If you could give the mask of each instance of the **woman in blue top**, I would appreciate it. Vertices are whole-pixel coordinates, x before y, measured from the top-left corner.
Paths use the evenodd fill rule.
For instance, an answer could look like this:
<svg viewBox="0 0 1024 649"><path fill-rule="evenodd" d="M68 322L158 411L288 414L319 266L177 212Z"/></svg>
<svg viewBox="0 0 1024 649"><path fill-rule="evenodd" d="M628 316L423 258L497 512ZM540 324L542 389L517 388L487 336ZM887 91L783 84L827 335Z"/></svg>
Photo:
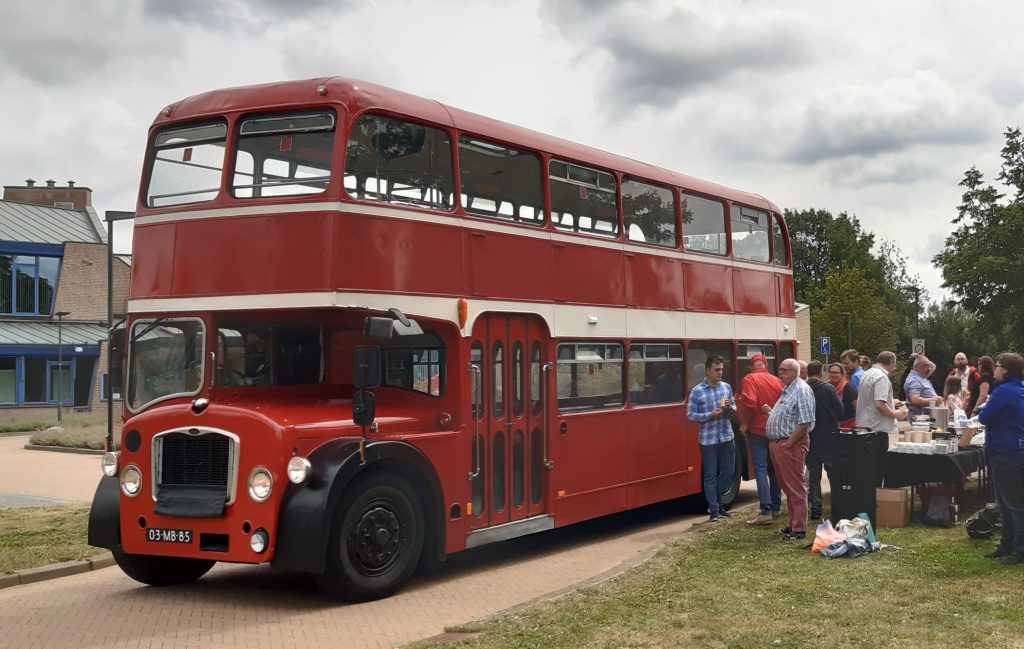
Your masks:
<svg viewBox="0 0 1024 649"><path fill-rule="evenodd" d="M979 414L979 420L985 427L985 449L1002 519L1002 538L997 548L984 556L988 558L998 558L1000 562L1008 565L1024 563L1024 357L1014 353L1002 353L996 359L994 367L995 388Z"/></svg>

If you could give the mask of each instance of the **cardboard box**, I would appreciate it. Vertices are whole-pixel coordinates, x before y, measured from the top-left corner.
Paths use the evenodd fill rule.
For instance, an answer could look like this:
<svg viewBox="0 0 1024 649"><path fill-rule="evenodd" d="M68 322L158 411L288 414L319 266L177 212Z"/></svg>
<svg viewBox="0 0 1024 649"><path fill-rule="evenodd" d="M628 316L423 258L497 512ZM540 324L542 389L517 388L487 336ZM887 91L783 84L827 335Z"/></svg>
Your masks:
<svg viewBox="0 0 1024 649"><path fill-rule="evenodd" d="M893 528L904 527L908 525L910 512L910 488L893 489L889 488L877 488L876 493L876 528Z"/></svg>

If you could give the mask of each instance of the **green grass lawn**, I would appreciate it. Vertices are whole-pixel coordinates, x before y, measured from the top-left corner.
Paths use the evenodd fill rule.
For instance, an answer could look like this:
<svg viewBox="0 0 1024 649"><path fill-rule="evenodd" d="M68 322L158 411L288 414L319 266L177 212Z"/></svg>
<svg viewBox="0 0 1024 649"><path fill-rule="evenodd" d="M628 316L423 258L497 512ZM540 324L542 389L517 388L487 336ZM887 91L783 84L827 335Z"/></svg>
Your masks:
<svg viewBox="0 0 1024 649"><path fill-rule="evenodd" d="M1005 566L980 556L995 546L995 542L969 540L962 526L949 529L914 527L879 530L879 541L901 547L852 559L827 560L810 552L807 541L781 541L773 528L749 528L741 512L730 521L701 526L664 547L652 560L603 584L521 610L498 619L452 630L479 633L475 637L455 643L459 647L557 647L618 648L625 647L804 648L889 647L933 649L939 647L1024 647L1024 566Z"/></svg>
<svg viewBox="0 0 1024 649"><path fill-rule="evenodd" d="M0 509L0 574L66 561L87 558L102 551L87 545L87 528L89 504L74 504L34 508Z"/></svg>
<svg viewBox="0 0 1024 649"><path fill-rule="evenodd" d="M57 422L51 422L47 429L36 432L31 436L29 442L34 445L66 447L99 450L103 450L106 437L106 419L93 417L94 418L66 418L59 428L53 428ZM122 423L119 419L115 424L114 436L116 449L119 445L120 429Z"/></svg>

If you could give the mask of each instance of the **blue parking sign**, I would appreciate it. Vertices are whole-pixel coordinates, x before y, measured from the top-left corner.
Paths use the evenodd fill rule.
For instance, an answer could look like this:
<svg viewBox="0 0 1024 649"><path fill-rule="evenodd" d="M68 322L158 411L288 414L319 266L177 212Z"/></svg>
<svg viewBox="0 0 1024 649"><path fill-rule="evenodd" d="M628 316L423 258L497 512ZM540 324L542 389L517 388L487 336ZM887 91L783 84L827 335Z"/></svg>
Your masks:
<svg viewBox="0 0 1024 649"><path fill-rule="evenodd" d="M828 356L831 352L831 346L829 337L821 337L820 351L821 355Z"/></svg>

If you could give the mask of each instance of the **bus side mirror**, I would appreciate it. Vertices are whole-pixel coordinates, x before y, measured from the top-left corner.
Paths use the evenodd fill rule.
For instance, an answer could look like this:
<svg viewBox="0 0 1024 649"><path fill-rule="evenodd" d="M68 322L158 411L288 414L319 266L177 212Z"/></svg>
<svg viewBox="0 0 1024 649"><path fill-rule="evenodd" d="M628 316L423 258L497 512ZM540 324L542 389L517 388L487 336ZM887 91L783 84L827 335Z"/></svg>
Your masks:
<svg viewBox="0 0 1024 649"><path fill-rule="evenodd" d="M375 418L375 398L374 394L370 392L361 391L354 394L353 405L353 420L355 424L363 427L371 425Z"/></svg>
<svg viewBox="0 0 1024 649"><path fill-rule="evenodd" d="M354 384L356 388L367 388L379 386L381 381L381 349L376 346L356 346L355 351Z"/></svg>

